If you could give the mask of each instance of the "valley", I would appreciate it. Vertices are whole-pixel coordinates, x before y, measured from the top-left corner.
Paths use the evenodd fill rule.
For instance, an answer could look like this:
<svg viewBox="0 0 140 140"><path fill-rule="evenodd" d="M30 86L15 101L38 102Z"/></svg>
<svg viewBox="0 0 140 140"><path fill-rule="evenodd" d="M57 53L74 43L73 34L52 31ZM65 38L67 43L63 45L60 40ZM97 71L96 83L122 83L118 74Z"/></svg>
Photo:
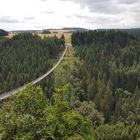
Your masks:
<svg viewBox="0 0 140 140"><path fill-rule="evenodd" d="M139 140L140 136L140 120L139 116L140 102L140 48L140 41L138 37L122 31L110 30L90 31L77 31L70 34L66 39L63 31L60 36L52 35L37 35L30 33L19 33L10 39L1 39L0 54L1 60L0 87L1 91L9 91L27 80L27 84L32 79L44 74L47 70L47 74L36 80L43 81L28 84L26 87L0 104L0 139L3 140L13 139L39 140L43 139L50 140L50 139L75 140Z"/></svg>

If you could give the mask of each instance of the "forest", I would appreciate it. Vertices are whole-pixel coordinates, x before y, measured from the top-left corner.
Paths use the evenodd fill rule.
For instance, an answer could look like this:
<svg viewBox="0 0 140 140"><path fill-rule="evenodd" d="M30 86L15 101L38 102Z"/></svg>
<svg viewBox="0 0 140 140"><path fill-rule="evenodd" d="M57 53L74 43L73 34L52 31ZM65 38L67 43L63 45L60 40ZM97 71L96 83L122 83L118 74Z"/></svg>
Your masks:
<svg viewBox="0 0 140 140"><path fill-rule="evenodd" d="M8 32L2 29L0 29L0 37L3 36L7 36L8 34Z"/></svg>
<svg viewBox="0 0 140 140"><path fill-rule="evenodd" d="M99 31L90 31L74 32L71 38L73 47L68 49L69 53L68 54L54 74L48 78L50 80L46 83L35 86L30 85L25 89L1 104L0 107L0 140L140 140L140 39L132 34L125 32L113 30L104 30ZM30 34L27 38L20 34L14 37L10 43L10 40L2 41L2 45L1 50L6 49L6 46L10 46L16 49L17 46L21 47L22 42L23 40L23 47L27 47L27 51L22 50L21 54L21 49L13 54L11 53L8 55L6 50L3 54L7 54L7 64L11 62L16 62L16 58L15 54L20 54L20 58L27 56L36 63L36 53L34 56L35 46L39 46L37 52L45 55L47 52L47 59L55 57L64 50L64 35L61 39L51 38L47 38L43 40ZM31 72L29 75L34 74L36 65L32 71L32 66L26 59L22 65L30 67ZM37 57L41 59L39 63L45 62L46 58L41 57ZM40 68L36 73L41 72L43 65ZM50 42L54 43L51 47ZM57 43L53 41L54 39L58 42ZM9 72L9 67L6 71ZM56 46L54 50L54 45ZM5 85L5 90L7 89Z"/></svg>
<svg viewBox="0 0 140 140"><path fill-rule="evenodd" d="M140 79L140 42L139 38L125 32L111 30L107 31L99 31L79 32L72 34L72 43L75 49L76 55L80 58L81 62L78 66L78 70L73 77L77 78L80 82L78 84L80 91L82 90L80 97L80 101L90 101L94 102L100 112L104 115L105 119L105 123L113 124L117 122L122 122L126 128L130 126L134 126L135 127L139 126L140 122ZM133 139L138 139L136 138L130 138Z"/></svg>
<svg viewBox="0 0 140 140"><path fill-rule="evenodd" d="M13 38L9 39L1 39L0 42L0 94L12 90L21 86L34 80L45 73L51 68L53 64L50 59L57 59L58 55L64 50L64 40L60 39L59 39L55 36L56 37L42 39L36 35L32 35L31 33L22 33L15 35Z"/></svg>
<svg viewBox="0 0 140 140"><path fill-rule="evenodd" d="M140 36L140 28L131 28L129 29L98 29L95 31L102 31L100 30L104 31L108 31L111 30L123 32L127 33L131 35L133 35L139 38Z"/></svg>
<svg viewBox="0 0 140 140"><path fill-rule="evenodd" d="M125 120L131 116L128 115L132 115L136 117L133 121L138 122L136 115L136 110L140 97L140 54L140 40L137 38L129 34L117 31L108 31L94 32L90 32L76 33L72 35L72 42L76 52L82 62L80 66L78 66L80 70L76 74L77 78L79 78L81 82L80 87L85 93L86 96L81 96L81 100L89 100L94 101L100 111L104 113L107 122L112 120L112 116L116 120L121 118Z"/></svg>

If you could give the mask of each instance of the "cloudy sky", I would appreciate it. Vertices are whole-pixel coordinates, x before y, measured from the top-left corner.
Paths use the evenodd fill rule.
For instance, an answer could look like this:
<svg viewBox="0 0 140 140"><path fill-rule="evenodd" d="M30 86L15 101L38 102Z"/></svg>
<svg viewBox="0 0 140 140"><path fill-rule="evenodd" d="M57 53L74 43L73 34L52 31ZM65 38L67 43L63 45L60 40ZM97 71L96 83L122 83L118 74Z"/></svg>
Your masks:
<svg viewBox="0 0 140 140"><path fill-rule="evenodd" d="M6 30L11 30L38 29L52 28L73 27L81 27L89 29L106 28L129 28L140 27L140 0L1 0L0 17L0 28L2 28Z"/></svg>

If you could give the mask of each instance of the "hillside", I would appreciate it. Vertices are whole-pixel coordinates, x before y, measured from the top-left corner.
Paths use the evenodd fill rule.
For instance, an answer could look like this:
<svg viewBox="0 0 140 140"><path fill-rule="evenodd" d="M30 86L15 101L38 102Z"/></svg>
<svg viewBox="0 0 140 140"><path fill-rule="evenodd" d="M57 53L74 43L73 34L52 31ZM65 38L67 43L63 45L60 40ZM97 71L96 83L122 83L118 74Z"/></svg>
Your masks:
<svg viewBox="0 0 140 140"><path fill-rule="evenodd" d="M126 32L128 32L126 33L132 34L138 37L140 37L140 28L134 28L130 29L127 29L121 30Z"/></svg>
<svg viewBox="0 0 140 140"><path fill-rule="evenodd" d="M7 36L8 34L8 32L2 29L0 29L0 36Z"/></svg>
<svg viewBox="0 0 140 140"><path fill-rule="evenodd" d="M71 37L72 46L69 41L69 45L65 57L52 74L47 77L37 86L30 85L25 89L19 92L1 104L0 109L0 136L1 140L14 139L39 140L43 139L48 140L101 140L139 140L140 136L140 54L140 39L133 35L123 31L109 30L105 31L101 30L97 31L74 32ZM29 79L46 69L57 59L49 59L58 56L64 49L64 37L59 39L56 36L42 39L36 35L26 33L17 35L9 41L9 39L1 46L2 54L0 55L2 60L0 64L2 72L0 76L1 82L1 89L7 89L12 87L15 83L19 83L19 79L25 81L27 77Z"/></svg>
<svg viewBox="0 0 140 140"><path fill-rule="evenodd" d="M51 68L53 64L50 60L56 59L63 50L64 48L64 44L63 40L56 38L58 37L54 37L47 39L42 39L38 36L34 36L30 33L24 33L16 35L13 38L9 39L2 40L0 43L0 90L0 94L4 93L19 87L34 80L45 73ZM42 85L43 83L47 85L47 81L42 81ZM50 82L49 80L48 78L48 82Z"/></svg>

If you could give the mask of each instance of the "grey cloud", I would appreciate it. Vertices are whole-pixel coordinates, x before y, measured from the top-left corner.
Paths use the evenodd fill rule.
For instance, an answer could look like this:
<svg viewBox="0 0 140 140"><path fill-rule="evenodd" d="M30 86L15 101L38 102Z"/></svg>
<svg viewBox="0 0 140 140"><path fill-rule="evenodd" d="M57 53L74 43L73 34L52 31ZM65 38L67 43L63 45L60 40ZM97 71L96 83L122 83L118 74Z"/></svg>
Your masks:
<svg viewBox="0 0 140 140"><path fill-rule="evenodd" d="M92 25L96 24L97 24L97 25L102 27L103 26L107 26L120 24L123 20L123 18L119 17L109 17L99 16L101 17L96 16L98 17L93 17L87 20L86 22L90 24L94 24Z"/></svg>
<svg viewBox="0 0 140 140"><path fill-rule="evenodd" d="M92 12L108 14L120 13L122 11L121 8L119 8L117 4L116 6L113 0L61 0L64 1L72 1L76 3L79 3L82 7L86 7L87 6L90 10Z"/></svg>
<svg viewBox="0 0 140 140"><path fill-rule="evenodd" d="M120 3L125 4L135 4L139 2L139 0L118 0L118 3L122 4Z"/></svg>
<svg viewBox="0 0 140 140"><path fill-rule="evenodd" d="M87 16L76 14L74 15L64 16L69 19L75 18L84 19L90 19L92 17L88 16Z"/></svg>
<svg viewBox="0 0 140 140"><path fill-rule="evenodd" d="M123 7L122 9L122 4L127 4L131 5L135 4L140 6L140 0L60 0L63 1L71 1L77 3L79 3L82 7L86 7L87 6L91 12L93 12L105 14L118 14L123 12L127 10L127 7Z"/></svg>
<svg viewBox="0 0 140 140"><path fill-rule="evenodd" d="M113 18L103 17L99 17L94 20L99 24L99 23L101 24L105 23L104 24L106 23L107 24L113 23L120 22L124 19L120 18L115 18L111 17Z"/></svg>
<svg viewBox="0 0 140 140"><path fill-rule="evenodd" d="M23 21L20 21L9 16L4 16L0 17L0 23L19 23Z"/></svg>
<svg viewBox="0 0 140 140"><path fill-rule="evenodd" d="M74 15L74 17L82 19L89 19L91 17L87 16L79 15Z"/></svg>
<svg viewBox="0 0 140 140"><path fill-rule="evenodd" d="M91 13L93 13L93 15L99 15L99 17L89 18L87 18L87 22L90 23L96 23L102 25L103 27L106 23L111 26L113 25L116 26L121 26L119 27L125 26L122 24L124 24L129 26L130 24L133 26L139 25L140 27L140 0L60 0L63 1L70 1L81 5L82 8L87 7L88 7ZM83 18L81 17L79 16L79 18ZM78 19L78 16L77 17Z"/></svg>
<svg viewBox="0 0 140 140"><path fill-rule="evenodd" d="M71 15L72 16L68 15L70 16L65 16L66 18L71 19L74 17Z"/></svg>
<svg viewBox="0 0 140 140"><path fill-rule="evenodd" d="M39 26L35 26L35 28L44 29L46 28L46 26L40 25Z"/></svg>
<svg viewBox="0 0 140 140"><path fill-rule="evenodd" d="M40 13L47 14L54 14L54 11L49 10L47 11L43 11Z"/></svg>
<svg viewBox="0 0 140 140"><path fill-rule="evenodd" d="M34 20L36 18L34 17L24 17L25 20Z"/></svg>

